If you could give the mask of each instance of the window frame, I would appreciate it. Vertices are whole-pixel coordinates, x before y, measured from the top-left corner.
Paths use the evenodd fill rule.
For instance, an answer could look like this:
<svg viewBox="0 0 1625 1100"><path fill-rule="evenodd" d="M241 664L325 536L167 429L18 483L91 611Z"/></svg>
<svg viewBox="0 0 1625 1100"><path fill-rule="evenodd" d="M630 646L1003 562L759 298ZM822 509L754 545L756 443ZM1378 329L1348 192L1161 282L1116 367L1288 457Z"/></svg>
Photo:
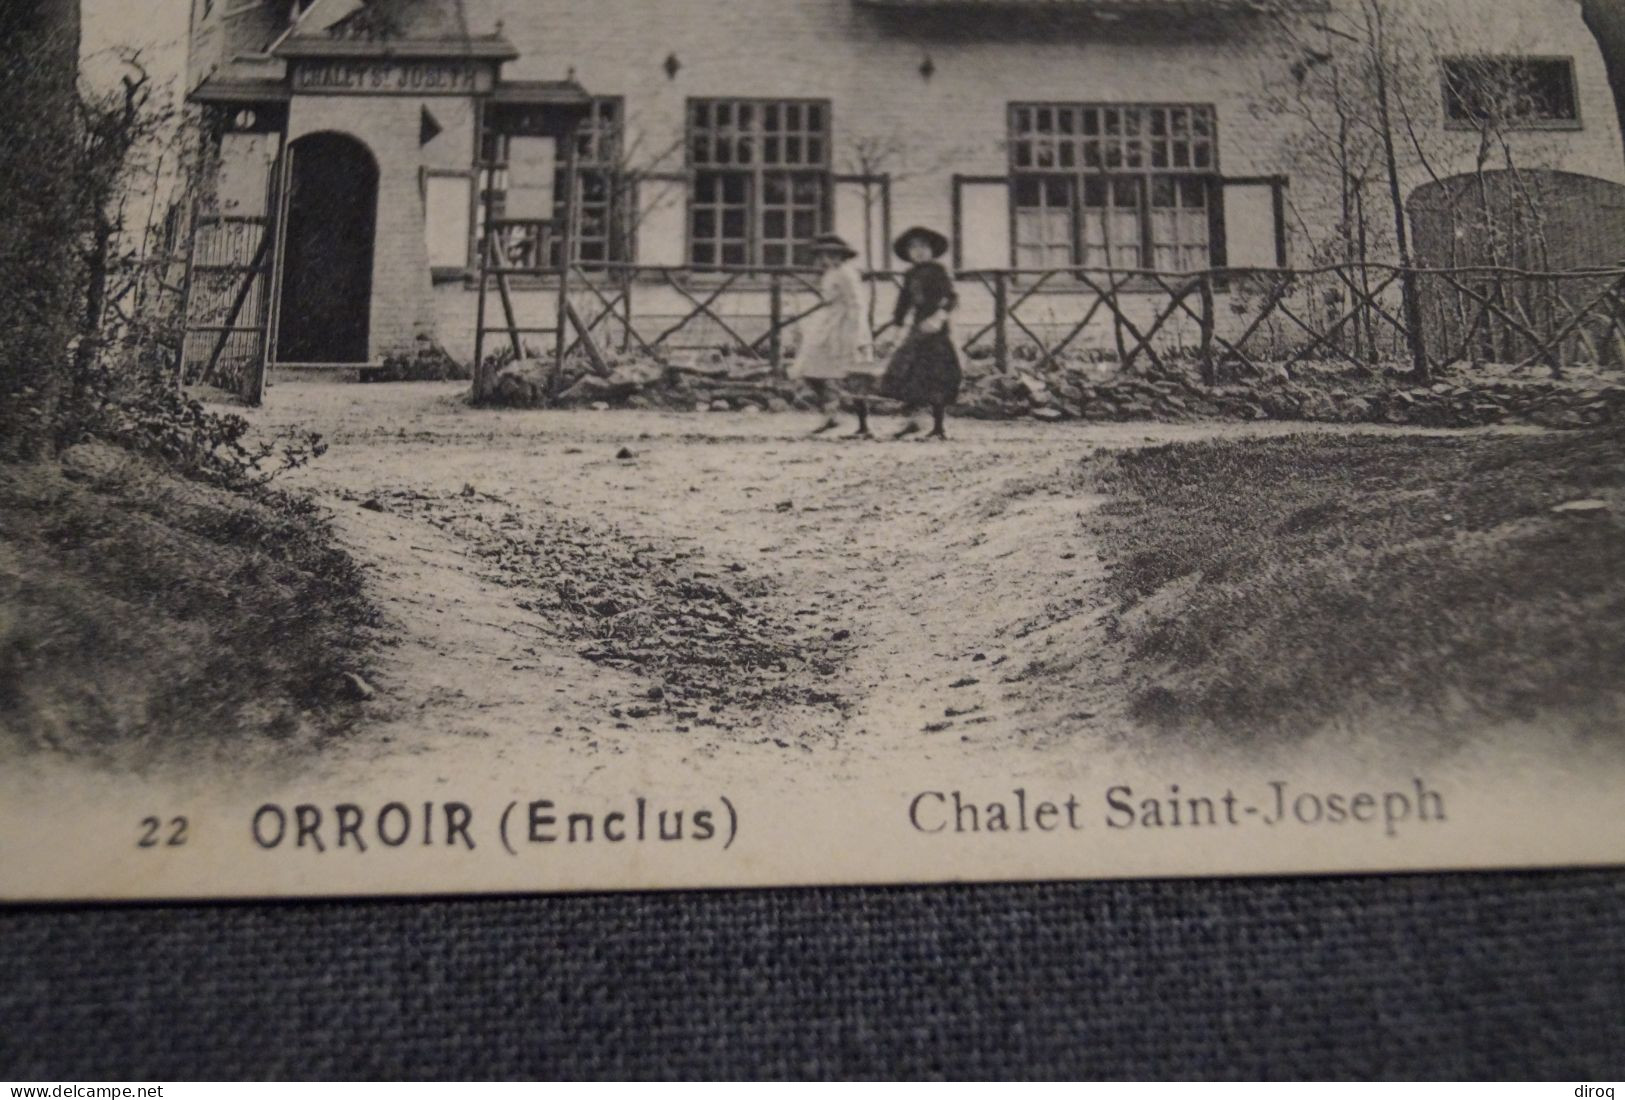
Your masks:
<svg viewBox="0 0 1625 1100"><path fill-rule="evenodd" d="M731 269L799 271L794 254L798 235L784 238L788 252L785 264L768 264L762 251L770 242L764 237L765 213L765 178L770 175L784 175L792 189L796 176L817 176L820 190L813 236L829 231L834 219L835 191L838 175L834 169L834 108L830 98L808 97L690 96L684 101L684 165L688 187L685 209L683 254L686 268L697 274L727 274ZM795 132L804 137L816 135L822 143L822 154L818 162L794 164L764 163L759 151L750 165L722 165L696 162L696 140L703 132L695 126L696 108L703 104L713 110L720 104L751 107L754 119L750 134L758 143L764 140L761 119L765 108L817 107L823 123L816 131L803 126ZM703 264L695 261L695 214L699 203L699 181L703 175L739 175L747 178L745 201L746 261L743 265L722 263L721 252L726 236L713 236L717 251L715 261ZM784 205L793 226L794 201ZM714 123L704 134L715 137Z"/></svg>
<svg viewBox="0 0 1625 1100"><path fill-rule="evenodd" d="M1483 123L1471 117L1457 117L1451 113L1453 94L1449 66L1454 63L1513 62L1563 64L1567 73L1569 98L1574 112L1572 118L1530 118L1509 121L1507 129L1511 131L1579 131L1585 128L1583 106L1576 58L1572 55L1550 54L1456 54L1439 57L1439 70L1441 115L1445 129L1458 132L1478 132Z"/></svg>
<svg viewBox="0 0 1625 1100"><path fill-rule="evenodd" d="M631 186L626 182L620 158L626 133L625 97L620 95L593 95L590 118L574 136L577 144L574 180L569 181L569 199L579 207L582 193L581 180L592 173L604 174L609 192L606 211L605 259L582 261L579 257L580 235L574 243L579 253L572 263L590 269L614 264L635 262L635 238L628 230L626 203L632 201ZM501 159L488 156L487 137L502 139L520 135L491 128L491 113L494 105L479 104L475 128L474 205L468 272L477 272L486 231L485 218L490 207L488 191L506 196L506 182L500 191L490 185L494 174L510 168L505 145ZM555 175L555 214L561 209L557 178L566 172L564 151L561 147ZM611 108L614 121L608 129L589 124L598 123L600 110ZM549 257L545 265L549 277L556 277L565 266ZM606 136L613 136L615 143L608 154L598 155L596 149ZM583 156L583 141L596 152L591 156ZM623 255L615 256L617 240Z"/></svg>
<svg viewBox="0 0 1625 1100"><path fill-rule="evenodd" d="M1101 181L1115 197L1118 179L1133 179L1139 229L1138 252L1141 263L1137 269L1161 276L1176 276L1186 273L1186 268L1163 270L1155 266L1158 247L1187 248L1179 242L1159 242L1154 235L1154 186L1156 179L1201 179L1207 214L1207 264L1198 270L1217 268L1223 257L1223 183L1219 118L1216 104L1190 101L1162 102L1021 100L1008 102L1006 113L1010 215L1010 261L1012 269L1020 270L1020 187L1026 180L1059 178L1067 181L1071 224L1071 268L1088 268L1085 235L1086 190L1090 181ZM1090 165L1084 155L1074 155L1070 164L1062 164L1058 145L1055 165L1018 164L1022 142L1030 142L1039 131L1018 128L1020 113L1043 110L1072 112L1080 121L1086 112L1135 112L1139 116L1137 137L1143 141L1140 162L1136 167L1108 166L1104 154L1101 163ZM1174 141L1172 133L1154 134L1151 124L1152 111L1198 112L1206 121L1207 165L1153 165L1151 152L1153 140ZM1090 136L1077 127L1068 136L1056 129L1053 136L1066 138L1079 149ZM1108 138L1103 115L1096 136L1103 144ZM1108 259L1117 246L1107 244ZM1119 142L1129 135L1118 133Z"/></svg>
<svg viewBox="0 0 1625 1100"><path fill-rule="evenodd" d="M466 278L472 266L477 267L477 247L482 228L480 221L482 207L480 186L481 168L453 169L425 167L420 169L419 187L424 206L426 223L430 213L427 205L431 178L463 179L469 181L469 205L466 224L466 263L459 267L433 265L431 256L431 280L434 284Z"/></svg>

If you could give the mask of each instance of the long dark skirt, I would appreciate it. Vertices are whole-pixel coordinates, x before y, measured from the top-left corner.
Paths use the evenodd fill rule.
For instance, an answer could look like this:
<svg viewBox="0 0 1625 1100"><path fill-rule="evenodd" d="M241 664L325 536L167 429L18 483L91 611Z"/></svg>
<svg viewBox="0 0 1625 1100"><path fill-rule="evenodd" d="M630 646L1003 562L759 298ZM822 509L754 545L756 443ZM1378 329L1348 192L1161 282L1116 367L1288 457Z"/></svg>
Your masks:
<svg viewBox="0 0 1625 1100"><path fill-rule="evenodd" d="M961 366L948 329L933 333L911 332L893 354L880 381L879 393L906 406L951 405L957 400L961 383Z"/></svg>

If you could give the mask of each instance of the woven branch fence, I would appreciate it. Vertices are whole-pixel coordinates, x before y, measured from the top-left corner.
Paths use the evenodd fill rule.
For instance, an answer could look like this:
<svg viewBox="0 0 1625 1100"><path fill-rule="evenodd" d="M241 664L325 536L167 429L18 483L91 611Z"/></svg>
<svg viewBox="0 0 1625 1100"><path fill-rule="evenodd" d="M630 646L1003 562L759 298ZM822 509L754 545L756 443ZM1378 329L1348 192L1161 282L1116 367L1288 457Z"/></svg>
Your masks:
<svg viewBox="0 0 1625 1100"><path fill-rule="evenodd" d="M1368 262L1300 269L1228 268L1178 274L1085 268L972 270L957 275L962 300L956 334L965 353L1003 370L1020 361L1044 365L1070 355L1163 366L1169 361L1195 362L1208 382L1239 370L1292 369L1307 362L1340 362L1365 368L1404 364L1424 375L1456 362L1542 365L1557 376L1576 364L1625 368L1625 268L1542 272L1503 267L1411 268ZM782 369L792 350L796 325L820 309L816 272L762 268L694 269L609 263L573 272L570 295L593 341L626 352L660 355L686 349L707 349L760 359ZM891 332L887 309L877 308L875 334L883 343ZM877 272L867 277L878 290L901 282L897 273ZM651 313L643 300L654 292L663 303ZM578 333L568 350L582 347Z"/></svg>

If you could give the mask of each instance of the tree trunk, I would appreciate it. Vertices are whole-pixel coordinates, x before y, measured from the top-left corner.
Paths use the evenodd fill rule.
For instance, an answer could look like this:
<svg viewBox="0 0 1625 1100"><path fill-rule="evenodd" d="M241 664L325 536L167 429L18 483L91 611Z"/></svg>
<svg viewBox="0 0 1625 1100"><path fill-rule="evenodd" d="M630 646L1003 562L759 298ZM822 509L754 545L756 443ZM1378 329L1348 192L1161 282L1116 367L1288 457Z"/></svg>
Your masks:
<svg viewBox="0 0 1625 1100"><path fill-rule="evenodd" d="M1613 91L1622 134L1625 138L1625 7L1616 0L1581 0L1582 13L1586 24L1600 47Z"/></svg>
<svg viewBox="0 0 1625 1100"><path fill-rule="evenodd" d="M38 458L52 450L64 381L71 369L70 343L81 319L81 249L82 211L75 179L79 153L76 94L80 37L80 0L8 0L0 5L0 77L7 91L0 109L0 458Z"/></svg>
<svg viewBox="0 0 1625 1100"><path fill-rule="evenodd" d="M1430 372L1424 342L1423 324L1417 279L1412 263L1400 169L1394 137L1394 126L1389 93L1389 60L1381 5L1373 2L1368 9L1367 20L1373 64L1380 133L1394 219L1395 238L1401 275L1406 341L1410 352L1413 376L1420 382L1429 382Z"/></svg>

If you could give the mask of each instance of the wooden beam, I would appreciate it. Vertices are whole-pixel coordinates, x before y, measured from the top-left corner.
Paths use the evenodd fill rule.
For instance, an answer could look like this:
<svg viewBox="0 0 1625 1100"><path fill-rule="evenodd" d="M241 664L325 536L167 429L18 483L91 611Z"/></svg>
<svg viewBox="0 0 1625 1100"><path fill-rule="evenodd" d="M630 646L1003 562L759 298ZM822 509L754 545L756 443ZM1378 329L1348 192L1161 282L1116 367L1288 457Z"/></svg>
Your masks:
<svg viewBox="0 0 1625 1100"><path fill-rule="evenodd" d="M570 300L566 298L563 303L565 313L569 323L576 329L580 346L584 349L596 373L602 376L608 376L611 372L608 364L590 333L589 327L583 321Z"/></svg>

